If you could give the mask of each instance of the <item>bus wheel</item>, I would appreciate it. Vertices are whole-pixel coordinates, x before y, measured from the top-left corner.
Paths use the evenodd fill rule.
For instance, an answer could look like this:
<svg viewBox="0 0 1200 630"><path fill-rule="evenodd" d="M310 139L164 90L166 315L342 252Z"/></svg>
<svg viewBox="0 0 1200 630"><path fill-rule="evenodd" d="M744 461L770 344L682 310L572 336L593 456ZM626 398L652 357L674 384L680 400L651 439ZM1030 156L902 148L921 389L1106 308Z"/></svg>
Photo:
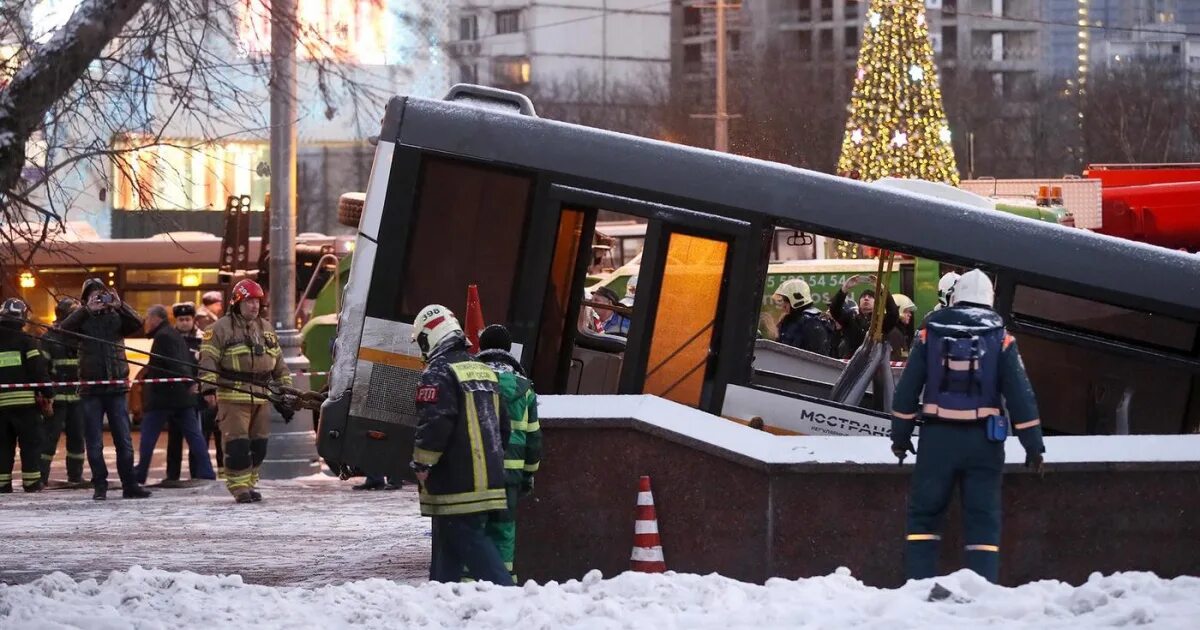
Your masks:
<svg viewBox="0 0 1200 630"><path fill-rule="evenodd" d="M365 193L361 192L348 192L341 195L339 199L337 212L339 223L345 226L356 228L358 227L365 202Z"/></svg>

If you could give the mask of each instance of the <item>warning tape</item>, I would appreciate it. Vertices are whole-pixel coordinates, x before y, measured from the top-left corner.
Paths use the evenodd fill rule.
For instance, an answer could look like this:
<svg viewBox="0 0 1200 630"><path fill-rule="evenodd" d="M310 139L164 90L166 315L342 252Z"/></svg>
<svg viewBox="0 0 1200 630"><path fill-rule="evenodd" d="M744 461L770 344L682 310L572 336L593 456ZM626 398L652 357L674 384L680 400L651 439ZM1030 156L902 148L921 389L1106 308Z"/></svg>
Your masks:
<svg viewBox="0 0 1200 630"><path fill-rule="evenodd" d="M89 386L100 385L125 385L137 382L143 384L154 383L200 382L196 379L188 377L167 377L165 378L139 379L131 381L124 379L90 380L84 380L57 382L23 383L11 384L0 384L0 390L15 389L24 389L46 387ZM325 376L331 373L326 371L304 372L303 374L311 376Z"/></svg>

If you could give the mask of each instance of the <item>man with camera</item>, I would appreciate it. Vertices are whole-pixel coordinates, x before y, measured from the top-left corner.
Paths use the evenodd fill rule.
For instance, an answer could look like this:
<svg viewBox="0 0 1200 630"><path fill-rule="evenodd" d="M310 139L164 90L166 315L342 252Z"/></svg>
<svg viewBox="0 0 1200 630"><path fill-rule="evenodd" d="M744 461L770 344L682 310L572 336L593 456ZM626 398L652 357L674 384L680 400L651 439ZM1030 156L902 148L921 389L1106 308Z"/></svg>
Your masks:
<svg viewBox="0 0 1200 630"><path fill-rule="evenodd" d="M83 408L87 457L92 476L95 500L107 499L108 473L103 452L103 424L106 416L117 454L117 465L124 498L145 498L151 495L138 484L135 472L130 419L127 400L129 369L122 346L125 338L140 331L143 326L142 320L132 308L122 302L115 291L98 278L90 278L83 283L81 298L84 307L74 311L60 324L63 330L80 335L79 356L79 375L82 380L114 380L116 384L89 385L81 386L79 391Z"/></svg>

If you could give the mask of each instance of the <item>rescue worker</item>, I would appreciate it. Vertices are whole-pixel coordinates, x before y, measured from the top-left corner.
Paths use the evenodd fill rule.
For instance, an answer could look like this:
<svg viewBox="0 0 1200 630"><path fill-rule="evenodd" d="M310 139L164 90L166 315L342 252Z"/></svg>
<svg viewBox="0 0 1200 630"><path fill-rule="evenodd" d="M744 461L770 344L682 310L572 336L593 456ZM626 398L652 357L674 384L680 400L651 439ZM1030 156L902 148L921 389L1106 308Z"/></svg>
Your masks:
<svg viewBox="0 0 1200 630"><path fill-rule="evenodd" d="M55 388L54 416L43 424L41 479L44 485L48 485L52 463L56 453L61 434L65 431L67 444L66 463L68 484L83 485L83 465L86 458L85 445L84 417L77 386L70 385ZM71 382L79 380L79 345L77 340L60 329L62 322L81 306L79 301L71 297L64 297L58 300L55 310L56 320L54 326L45 332L41 338L42 353L49 360L52 378L55 382Z"/></svg>
<svg viewBox="0 0 1200 630"><path fill-rule="evenodd" d="M80 380L104 380L117 382L79 387L84 416L86 451L94 489L93 500L107 499L108 470L104 455L104 423L106 416L116 453L117 468L124 498L147 498L151 494L138 484L135 473L131 423L128 409L129 367L122 345L125 338L133 335L143 328L143 321L133 309L121 301L116 292L98 278L90 278L84 282L81 294L82 307L70 314L61 324L62 330L86 336L80 343Z"/></svg>
<svg viewBox="0 0 1200 630"><path fill-rule="evenodd" d="M174 327L182 336L194 365L199 365L199 352L203 339L202 334L195 325L196 308L193 302L183 302L172 305L172 315L174 319ZM206 472L212 470L212 463L208 453L208 440L213 428L204 426L204 416L208 413L209 409L200 396L192 396L196 401L195 412L199 421L203 444L200 450L192 451L189 444L189 475L191 479L212 479ZM177 484L181 476L184 435L176 422L169 422L166 458L166 477L162 485L166 487ZM218 451L218 463L222 454L220 448L220 440L219 435L216 440ZM194 368L191 373L197 375Z"/></svg>
<svg viewBox="0 0 1200 630"><path fill-rule="evenodd" d="M201 296L201 307L195 316L195 325L201 332L205 331L218 321L224 312L224 299L221 291L208 291Z"/></svg>
<svg viewBox="0 0 1200 630"><path fill-rule="evenodd" d="M20 478L25 492L40 492L43 488L39 466L42 432L42 410L38 408L54 398L53 388L47 387L12 389L0 388L0 493L11 493L15 455L19 444L21 467ZM47 363L35 340L23 332L28 310L27 305L18 298L8 298L0 308L0 384L45 383L50 379Z"/></svg>
<svg viewBox="0 0 1200 630"><path fill-rule="evenodd" d="M432 545L430 581L459 582L465 565L471 577L501 585L512 585L512 580L485 529L490 512L507 510L504 470L504 450L509 437L509 422L501 400L497 373L468 354L468 344L459 323L449 308L433 304L420 310L414 322L413 338L427 364L419 379L415 398L418 420L411 466L418 481L421 514L432 517Z"/></svg>
<svg viewBox="0 0 1200 630"><path fill-rule="evenodd" d="M782 283L772 296L772 303L781 311L782 316L778 324L778 341L783 344L824 355L831 353L831 331L825 322L820 311L814 305L809 285L803 279L793 278Z"/></svg>
<svg viewBox="0 0 1200 630"><path fill-rule="evenodd" d="M966 566L993 583L998 580L1001 515L1001 483L1009 421L1026 452L1026 466L1042 472L1044 449L1036 400L1013 337L1007 334L1001 317L992 309L993 289L989 278L977 269L963 275L954 289L952 306L934 312L927 318L896 388L893 402L892 451L902 462L908 453L917 453L908 506L906 557L906 572L908 579L935 577L943 517L957 484L961 484ZM912 434L919 416L921 421L920 452L913 448Z"/></svg>
<svg viewBox="0 0 1200 630"><path fill-rule="evenodd" d="M193 455L204 454L198 470L193 470L194 478L215 479L215 474L207 457L206 443L201 433L199 418L196 414L196 398L193 381L175 382L147 383L145 387L145 401L140 432L141 437L139 459L136 469L139 482L145 484L159 435L167 423L183 434ZM196 372L192 353L182 335L169 322L166 307L162 305L153 305L146 311L146 331L153 340L149 361L140 378L161 379L179 377L193 378ZM176 467L176 481L179 473Z"/></svg>
<svg viewBox="0 0 1200 630"><path fill-rule="evenodd" d="M491 513L486 528L487 535L494 542L506 567L516 583L514 568L516 529L517 499L532 494L534 486L534 476L540 465L542 442L537 410L537 400L532 383L526 376L520 362L511 354L512 340L507 328L500 325L490 325L480 335L480 351L475 357L490 367L497 373L501 397L510 425L510 433L506 448L504 461L507 510Z"/></svg>
<svg viewBox="0 0 1200 630"><path fill-rule="evenodd" d="M939 303L935 310L944 308L950 305L955 285L960 278L960 274L953 272L948 272L940 278L937 286Z"/></svg>
<svg viewBox="0 0 1200 630"><path fill-rule="evenodd" d="M895 303L898 311L896 325L887 334L887 340L891 348L891 361L899 362L907 359L915 334L915 319L916 305L910 298L902 294L895 294L891 296Z"/></svg>
<svg viewBox="0 0 1200 630"><path fill-rule="evenodd" d="M205 332L201 351L202 393L209 404L217 407L217 422L223 438L226 485L238 504L262 501L262 496L257 490L259 470L267 451L271 413L270 388L274 386L291 386L292 379L284 360L278 339L269 322L260 315L265 294L260 284L245 278L234 286L229 311Z"/></svg>

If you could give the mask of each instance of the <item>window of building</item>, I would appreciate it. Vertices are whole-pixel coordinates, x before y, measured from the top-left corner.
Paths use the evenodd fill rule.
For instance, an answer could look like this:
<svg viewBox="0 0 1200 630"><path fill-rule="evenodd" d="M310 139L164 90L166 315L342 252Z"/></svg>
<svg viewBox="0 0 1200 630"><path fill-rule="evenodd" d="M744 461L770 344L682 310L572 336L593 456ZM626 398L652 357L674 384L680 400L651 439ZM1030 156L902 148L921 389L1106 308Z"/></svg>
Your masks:
<svg viewBox="0 0 1200 630"><path fill-rule="evenodd" d="M858 17L860 13L860 4L858 0L845 0L844 14L847 19L853 19Z"/></svg>
<svg viewBox="0 0 1200 630"><path fill-rule="evenodd" d="M459 22L459 40L466 41L473 41L478 39L478 16L474 15L470 15L460 17Z"/></svg>
<svg viewBox="0 0 1200 630"><path fill-rule="evenodd" d="M520 57L501 57L493 60L493 83L502 86L523 86L531 82L531 65L528 58Z"/></svg>
<svg viewBox="0 0 1200 630"><path fill-rule="evenodd" d="M258 164L269 162L269 145L265 142L229 142L205 145L188 146L186 142L173 143L185 146L154 145L151 138L128 137L114 143L113 149L117 151L112 167L113 208L119 210L155 209L162 210L224 210L227 197L233 195L250 195L252 210L263 210L270 179L259 174Z"/></svg>
<svg viewBox="0 0 1200 630"><path fill-rule="evenodd" d="M729 31L728 36L729 50L733 52L739 51L741 47L741 33L738 31Z"/></svg>
<svg viewBox="0 0 1200 630"><path fill-rule="evenodd" d="M701 45L697 44L684 45L684 63L700 63L702 60L702 50Z"/></svg>
<svg viewBox="0 0 1200 630"><path fill-rule="evenodd" d="M818 29L818 39L819 49L821 52L832 50L833 44L833 33L832 29Z"/></svg>
<svg viewBox="0 0 1200 630"><path fill-rule="evenodd" d="M426 304L461 305L468 284L477 284L481 302L493 321L507 321L514 283L518 273L523 231L529 206L532 183L530 178L500 170L452 160L428 159L424 165L408 259L396 314L409 320ZM427 263L432 260L439 261L436 269L431 269Z"/></svg>
<svg viewBox="0 0 1200 630"><path fill-rule="evenodd" d="M495 11L496 27L496 34L502 34L515 33L519 31L520 27L520 10Z"/></svg>
<svg viewBox="0 0 1200 630"><path fill-rule="evenodd" d="M459 67L460 82L465 83L478 83L477 70L477 66L474 64L461 63Z"/></svg>
<svg viewBox="0 0 1200 630"><path fill-rule="evenodd" d="M853 47L857 47L859 43L859 35L857 27L853 26L845 27L844 35L845 41L845 46L848 48Z"/></svg>
<svg viewBox="0 0 1200 630"><path fill-rule="evenodd" d="M334 59L348 63L382 64L386 58L388 14L386 3L376 0L360 0L352 2L341 0L298 0L296 7L297 18L300 23L298 30L297 55L299 59ZM237 25L240 52L246 56L261 56L270 54L270 34L271 8L269 0L244 0L239 3L240 14Z"/></svg>

